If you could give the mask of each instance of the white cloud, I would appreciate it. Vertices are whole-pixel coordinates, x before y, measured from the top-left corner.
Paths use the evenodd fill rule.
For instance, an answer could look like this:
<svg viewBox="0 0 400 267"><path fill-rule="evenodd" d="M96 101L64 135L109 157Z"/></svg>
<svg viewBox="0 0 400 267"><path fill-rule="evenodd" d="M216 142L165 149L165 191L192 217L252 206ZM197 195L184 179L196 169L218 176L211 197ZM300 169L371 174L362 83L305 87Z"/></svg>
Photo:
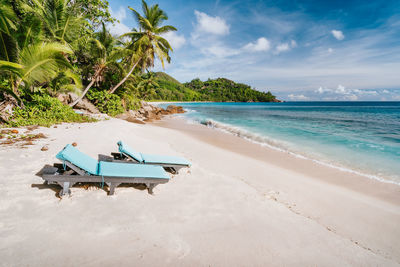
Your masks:
<svg viewBox="0 0 400 267"><path fill-rule="evenodd" d="M180 35L175 32L171 31L172 32L168 32L162 35L170 44L173 50L179 49L181 47L186 43L186 39L185 39L184 35Z"/></svg>
<svg viewBox="0 0 400 267"><path fill-rule="evenodd" d="M111 11L111 15L117 19L117 20L121 21L125 19L127 17L126 12L126 7L122 6L120 6L118 10L119 11L114 12L110 7Z"/></svg>
<svg viewBox="0 0 400 267"><path fill-rule="evenodd" d="M287 96L292 100L298 100L302 101L309 100L309 97L307 97L302 94L298 95L290 94Z"/></svg>
<svg viewBox="0 0 400 267"><path fill-rule="evenodd" d="M315 89L315 92L321 94L332 92L332 91L331 89L319 87L316 91Z"/></svg>
<svg viewBox="0 0 400 267"><path fill-rule="evenodd" d="M283 44L279 44L276 48L276 52L279 53L284 52L290 50L290 47L288 43L281 43Z"/></svg>
<svg viewBox="0 0 400 267"><path fill-rule="evenodd" d="M277 46L275 52L275 54L279 54L279 53L288 51L293 48L297 47L297 42L295 40L291 40L290 43L282 43L278 45Z"/></svg>
<svg viewBox="0 0 400 267"><path fill-rule="evenodd" d="M348 92L344 86L340 85L338 85L337 90L336 88L335 93L340 94L347 94Z"/></svg>
<svg viewBox="0 0 400 267"><path fill-rule="evenodd" d="M338 40L343 40L345 37L342 31L338 30L332 30L331 32L334 37Z"/></svg>
<svg viewBox="0 0 400 267"><path fill-rule="evenodd" d="M229 26L224 19L221 18L217 16L215 17L210 16L205 13L195 10L194 12L196 16L197 21L196 30L200 32L211 33L211 34L220 35L227 35L229 32Z"/></svg>
<svg viewBox="0 0 400 267"><path fill-rule="evenodd" d="M334 50L332 48L328 48L328 52L329 54L333 53Z"/></svg>
<svg viewBox="0 0 400 267"><path fill-rule="evenodd" d="M119 11L114 12L110 7L111 16L112 16L118 20L120 22L116 22L115 25L109 24L108 27L111 34L114 35L119 36L123 34L131 31L129 27L124 24L123 21L127 16L126 14L126 10L127 8L123 6L120 6L118 10Z"/></svg>
<svg viewBox="0 0 400 267"><path fill-rule="evenodd" d="M385 89L383 90L361 89L348 89L342 85L338 85L336 89L331 89L321 86L317 89L313 91L301 91L296 94L301 94L300 93L313 100L339 101L346 101L367 100L378 100L381 95L384 94L390 98L394 95L389 91ZM287 95L290 92L286 92Z"/></svg>
<svg viewBox="0 0 400 267"><path fill-rule="evenodd" d="M358 96L354 95L354 94L346 96L345 97L344 99L350 101L354 101L358 100Z"/></svg>
<svg viewBox="0 0 400 267"><path fill-rule="evenodd" d="M338 97L342 100L347 94L335 94L338 84L351 88L363 88L361 90L377 90L379 94L383 95L382 91L385 87L390 93L384 95L388 101L392 99L392 95L400 95L394 92L394 88L399 88L400 46L392 45L388 40L394 40L397 32L390 30L389 24L375 29L366 29L356 32L349 38L349 32L345 34L343 29L328 26L321 23L317 25L302 23L301 27L297 28L297 21L288 20L293 27L288 27L288 31L281 31L278 26L272 32L267 30L272 26L267 24L265 20L259 20L256 24L253 20L252 26L263 25L266 29L271 35L261 35L243 42L239 47L237 42L223 35L207 34L201 34L199 39L194 40L185 36L192 50L185 55L177 53L174 58L174 63L171 67L171 71L179 80L187 81L193 78L193 73L203 79L218 77L225 77L245 83L260 89L267 89L278 95L281 94L282 99L287 98L288 94L303 95L312 99L322 99L326 97ZM268 38L270 42L270 48L267 52L243 53L245 45L250 42L255 43L258 38L263 36ZM279 44L284 42L291 43L291 39L287 36L302 36L300 45L300 38L297 45L302 49L295 54L300 49L294 48L275 57L271 55ZM240 51L235 56L217 57L213 55L222 47ZM348 95L355 94L361 100L368 100L381 99L371 94L361 94L351 91ZM347 41L337 41L331 33L332 29L341 30ZM319 93L313 92L321 86L324 91L328 88L333 92ZM211 49L214 54L207 54L205 49L215 45L219 46ZM192 13L194 25L196 31L196 16ZM223 12L221 18L228 18L227 12ZM341 44L337 45L330 44L332 41ZM229 31L233 33L233 24ZM223 54L230 55L232 51Z"/></svg>
<svg viewBox="0 0 400 267"><path fill-rule="evenodd" d="M119 36L128 32L130 32L130 28L124 24L122 23L115 23L115 25L111 25L109 26L109 30L112 35Z"/></svg>
<svg viewBox="0 0 400 267"><path fill-rule="evenodd" d="M202 12L195 10L194 13L196 16L196 22L194 25L194 31L191 33L190 44L202 54L201 58L198 58L196 67L210 68L209 65L213 66L231 56L239 54L240 48L233 48L225 44L223 40L228 33L229 35L229 25L222 18L217 16L215 17L210 16ZM193 60L186 65L193 67Z"/></svg>
<svg viewBox="0 0 400 267"><path fill-rule="evenodd" d="M221 58L227 57L239 54L239 50L233 49L230 48L223 45L219 45L218 44L205 48L204 48L202 52L205 54L210 54L216 57Z"/></svg>
<svg viewBox="0 0 400 267"><path fill-rule="evenodd" d="M361 94L378 95L378 92L374 90L359 90L361 91Z"/></svg>
<svg viewBox="0 0 400 267"><path fill-rule="evenodd" d="M270 48L270 41L264 37L260 37L262 38L257 39L257 41L253 43L251 42L245 45L243 48L250 51L257 51L255 52L264 51L268 51Z"/></svg>

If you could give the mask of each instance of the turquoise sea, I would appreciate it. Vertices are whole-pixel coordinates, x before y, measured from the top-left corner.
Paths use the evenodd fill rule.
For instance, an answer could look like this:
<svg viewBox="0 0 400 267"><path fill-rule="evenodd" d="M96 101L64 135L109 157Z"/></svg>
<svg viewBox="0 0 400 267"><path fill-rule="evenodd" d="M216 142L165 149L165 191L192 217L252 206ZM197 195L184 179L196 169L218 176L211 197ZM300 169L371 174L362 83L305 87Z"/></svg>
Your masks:
<svg viewBox="0 0 400 267"><path fill-rule="evenodd" d="M188 112L182 115L192 122L201 123L213 128L229 132L257 143L290 152L297 156L302 157L348 171L357 172L372 178L394 183L400 184L400 102L287 102L283 103L180 103Z"/></svg>

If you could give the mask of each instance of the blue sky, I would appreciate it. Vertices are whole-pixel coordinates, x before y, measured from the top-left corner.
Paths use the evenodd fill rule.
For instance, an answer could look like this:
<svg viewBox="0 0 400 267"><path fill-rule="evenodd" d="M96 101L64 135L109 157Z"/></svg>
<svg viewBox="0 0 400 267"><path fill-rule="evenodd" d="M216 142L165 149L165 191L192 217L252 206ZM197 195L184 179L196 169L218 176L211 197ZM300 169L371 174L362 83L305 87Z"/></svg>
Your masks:
<svg viewBox="0 0 400 267"><path fill-rule="evenodd" d="M176 27L178 31L165 36L173 46L172 62L163 70L183 83L197 77L203 80L210 78L223 77L248 84L262 91L269 90L281 99L288 100L400 100L400 0L377 1L353 0L319 1L288 1L284 0L266 1L222 1L161 0L148 1L149 5L157 3L169 16L167 23ZM136 26L128 6L141 10L141 1L110 0L111 13L121 22L109 27L113 34L119 35ZM162 70L159 64L155 70Z"/></svg>

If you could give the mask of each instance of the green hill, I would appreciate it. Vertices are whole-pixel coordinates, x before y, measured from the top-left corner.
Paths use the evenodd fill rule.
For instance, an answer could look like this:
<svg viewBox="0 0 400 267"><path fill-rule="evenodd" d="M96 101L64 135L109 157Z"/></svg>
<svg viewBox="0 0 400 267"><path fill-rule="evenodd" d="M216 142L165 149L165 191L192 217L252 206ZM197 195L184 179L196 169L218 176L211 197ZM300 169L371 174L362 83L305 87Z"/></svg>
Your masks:
<svg viewBox="0 0 400 267"><path fill-rule="evenodd" d="M160 80L163 80L167 81L181 85L183 85L180 82L171 76L167 74L164 72L156 72L154 73L154 77L155 77Z"/></svg>
<svg viewBox="0 0 400 267"><path fill-rule="evenodd" d="M203 82L198 78L184 84L187 87L201 94L207 100L222 102L275 102L277 101L274 95L269 92L266 93L258 91L245 84L235 82L225 78L209 79Z"/></svg>
<svg viewBox="0 0 400 267"><path fill-rule="evenodd" d="M251 88L249 85L235 82L224 78L210 79L204 82L197 78L189 82L183 84L167 74L163 72L158 72L154 75L159 86L155 90L156 94L152 96L150 100L179 101L204 101L227 102L274 102L278 101L270 92L264 93Z"/></svg>
<svg viewBox="0 0 400 267"><path fill-rule="evenodd" d="M175 101L201 101L202 99L201 94L184 86L178 81L172 77L165 73L161 72L157 72L155 75L155 79L159 86L155 90L156 94L152 96L151 95L152 99L147 100L154 100Z"/></svg>

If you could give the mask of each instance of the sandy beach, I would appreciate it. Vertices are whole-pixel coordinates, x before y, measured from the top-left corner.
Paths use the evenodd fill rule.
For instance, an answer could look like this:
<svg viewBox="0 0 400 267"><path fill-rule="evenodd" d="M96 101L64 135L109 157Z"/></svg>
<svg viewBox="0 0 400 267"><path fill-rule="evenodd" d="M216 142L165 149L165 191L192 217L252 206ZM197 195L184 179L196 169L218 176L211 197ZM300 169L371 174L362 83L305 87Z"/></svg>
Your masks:
<svg viewBox="0 0 400 267"><path fill-rule="evenodd" d="M0 147L0 266L113 266L117 265L140 266L400 266L400 186L378 181L324 166L249 142L239 137L211 129L201 125L189 124L178 118L170 118L157 123L142 125L112 118L98 123L64 124L49 128L36 128L35 133L44 133L48 138L38 140L32 145L22 149L16 145ZM35 175L44 165L58 162L55 156L66 144L76 142L80 150L94 157L116 151L118 140L123 140L137 150L146 153L184 156L194 164L190 168L182 170L167 183L156 187L152 196L144 188L128 186L118 187L114 196L108 196L106 190L95 187L87 189L77 186L72 188L72 195L60 199L55 196L60 187L43 185L43 180ZM40 151L45 144L50 150Z"/></svg>

